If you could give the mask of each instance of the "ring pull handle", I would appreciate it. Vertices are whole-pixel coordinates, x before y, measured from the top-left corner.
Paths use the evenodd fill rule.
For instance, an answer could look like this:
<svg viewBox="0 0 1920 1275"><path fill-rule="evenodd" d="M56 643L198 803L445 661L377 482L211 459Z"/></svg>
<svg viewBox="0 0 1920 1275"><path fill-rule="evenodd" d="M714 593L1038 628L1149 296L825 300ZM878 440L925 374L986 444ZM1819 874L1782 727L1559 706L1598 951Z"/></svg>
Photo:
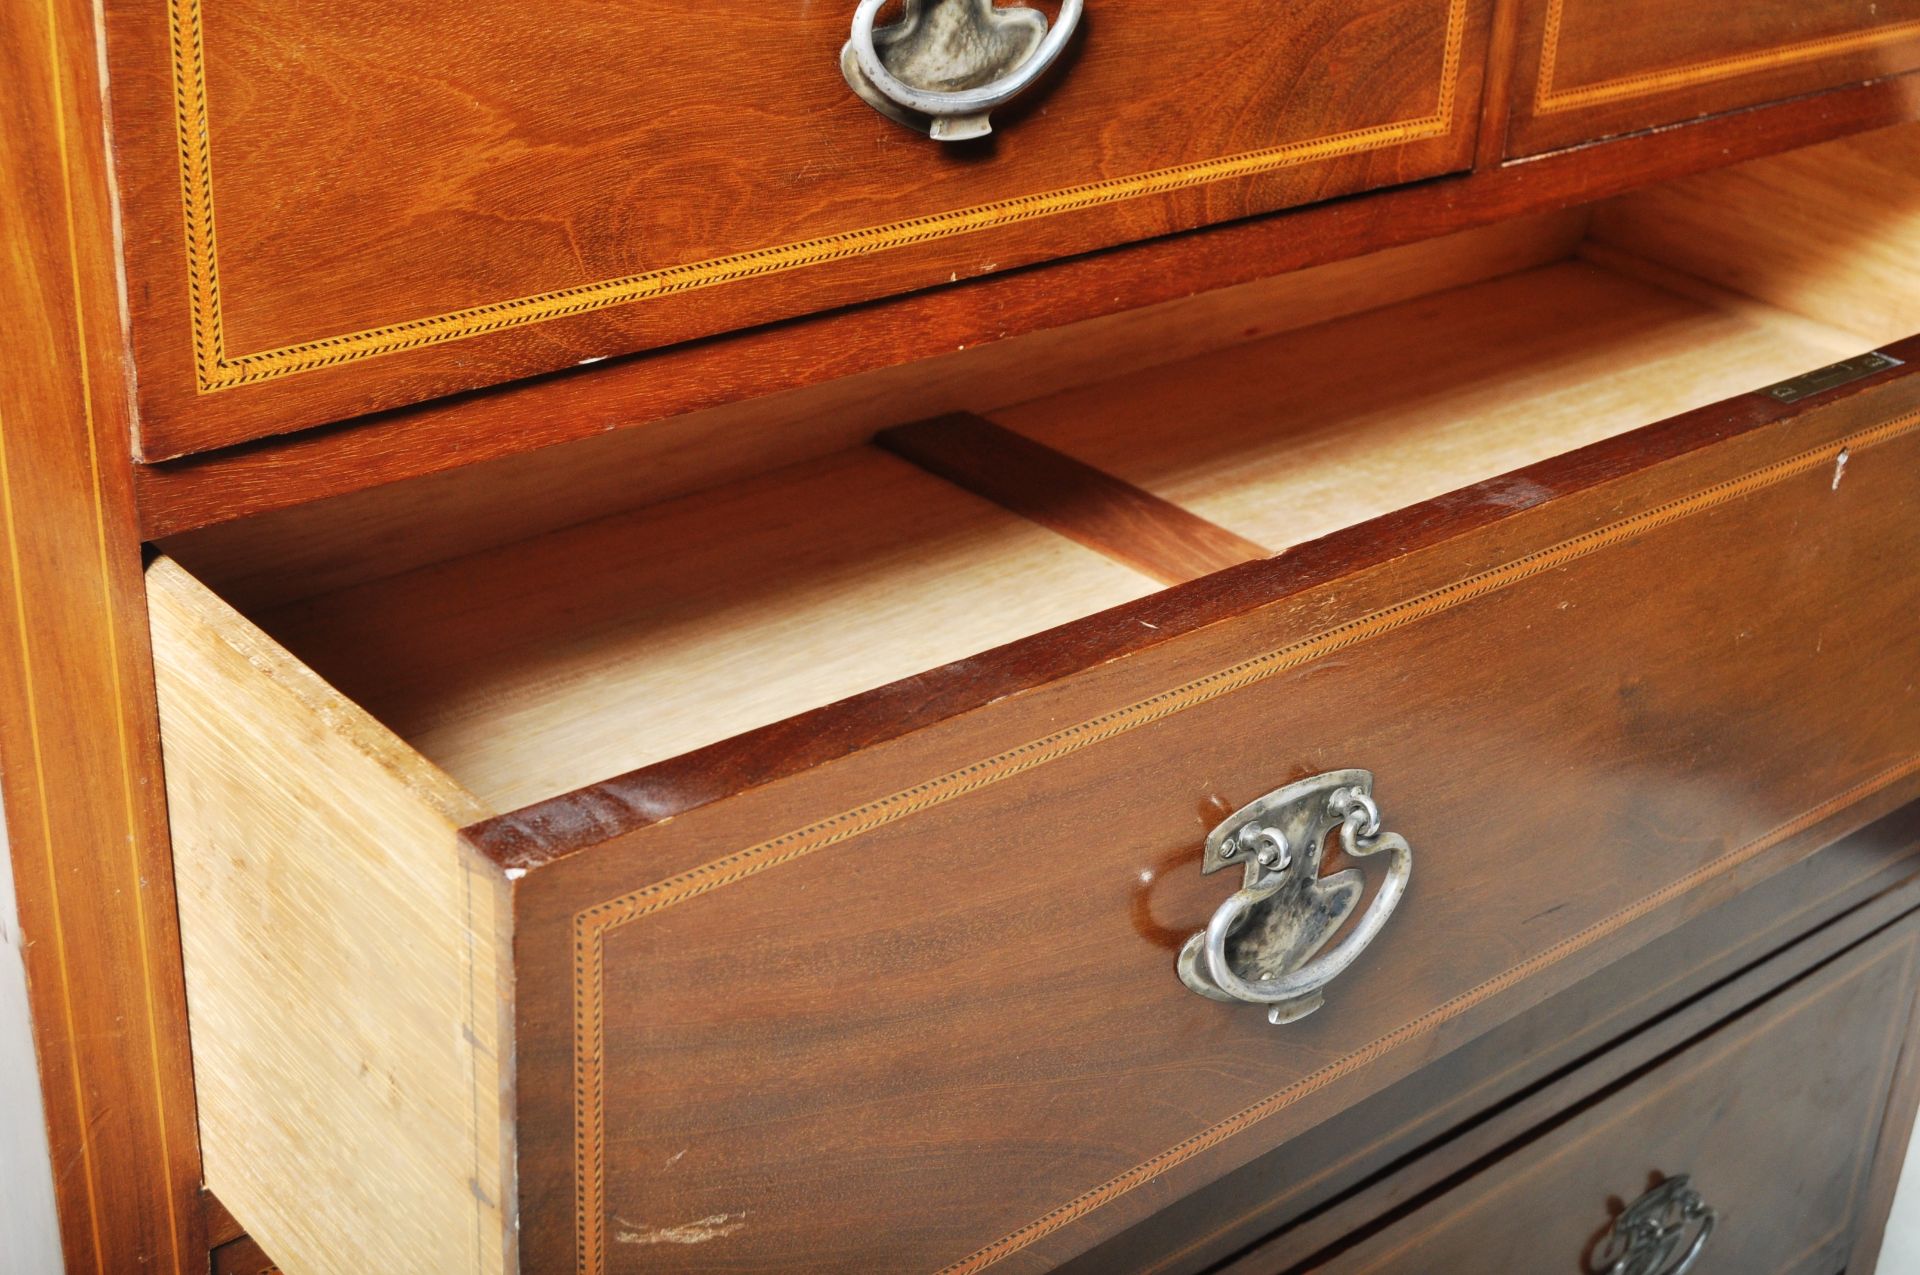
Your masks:
<svg viewBox="0 0 1920 1275"><path fill-rule="evenodd" d="M966 140L991 133L990 112L1030 87L1059 56L1080 22L1084 0L1061 0L1058 18L1051 26L1041 11L1025 6L1000 7L991 0L905 0L903 19L877 31L873 25L886 0L860 0L840 59L843 75L859 97L888 117L942 141Z"/></svg>
<svg viewBox="0 0 1920 1275"><path fill-rule="evenodd" d="M1718 1215L1691 1186L1689 1175L1682 1174L1665 1179L1625 1209L1596 1249L1590 1267L1600 1275L1686 1275L1697 1263L1713 1233Z"/></svg>
<svg viewBox="0 0 1920 1275"><path fill-rule="evenodd" d="M1176 963L1179 976L1190 989L1216 1000L1266 1005L1270 1022L1277 1025L1302 1019L1323 1004L1323 989L1354 962L1386 924L1406 890L1411 870L1411 850L1405 838L1383 830L1372 794L1373 776L1365 770L1333 771L1283 787L1241 809L1210 833L1203 858L1203 874L1244 864L1243 885L1184 946ZM1325 841L1337 828L1344 853L1354 860L1383 853L1388 856L1385 878L1364 913L1343 940L1323 955L1319 953L1353 911L1364 891L1364 875L1355 867L1324 877L1319 876Z"/></svg>

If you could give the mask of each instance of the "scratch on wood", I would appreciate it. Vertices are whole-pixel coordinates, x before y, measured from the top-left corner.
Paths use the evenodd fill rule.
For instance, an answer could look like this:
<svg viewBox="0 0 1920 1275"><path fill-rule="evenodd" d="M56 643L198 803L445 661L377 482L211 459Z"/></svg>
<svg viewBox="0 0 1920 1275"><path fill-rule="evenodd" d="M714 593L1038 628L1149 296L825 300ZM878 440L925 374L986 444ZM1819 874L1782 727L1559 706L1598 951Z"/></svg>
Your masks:
<svg viewBox="0 0 1920 1275"><path fill-rule="evenodd" d="M656 1228L632 1223L623 1218L614 1219L623 1229L616 1232L616 1242L624 1244L648 1245L666 1243L692 1245L726 1237L741 1229L747 1214L743 1211L739 1213L720 1213L679 1225Z"/></svg>

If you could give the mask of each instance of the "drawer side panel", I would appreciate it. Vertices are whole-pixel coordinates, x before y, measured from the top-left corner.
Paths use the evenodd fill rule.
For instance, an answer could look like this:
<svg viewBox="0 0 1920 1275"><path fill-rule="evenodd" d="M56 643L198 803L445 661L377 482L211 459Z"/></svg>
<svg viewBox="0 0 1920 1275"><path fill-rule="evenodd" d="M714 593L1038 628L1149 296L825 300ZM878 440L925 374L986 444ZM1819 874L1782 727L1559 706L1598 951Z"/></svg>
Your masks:
<svg viewBox="0 0 1920 1275"><path fill-rule="evenodd" d="M147 572L206 1184L289 1275L446 1270L512 1275L515 1263L507 887L501 875L458 839L458 827L483 809L165 558Z"/></svg>

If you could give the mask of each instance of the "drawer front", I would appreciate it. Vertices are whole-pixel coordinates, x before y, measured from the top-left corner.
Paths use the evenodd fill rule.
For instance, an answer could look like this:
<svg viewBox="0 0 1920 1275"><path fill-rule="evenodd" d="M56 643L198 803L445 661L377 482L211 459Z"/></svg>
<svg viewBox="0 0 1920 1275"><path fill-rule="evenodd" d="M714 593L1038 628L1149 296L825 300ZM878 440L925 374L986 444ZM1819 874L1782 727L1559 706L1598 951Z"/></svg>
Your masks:
<svg viewBox="0 0 1920 1275"><path fill-rule="evenodd" d="M1724 112L1920 68L1920 0L1766 0L1760 3L1725 3L1720 0L1527 0L1522 17L1514 112L1508 144L1509 155L1531 155L1606 137Z"/></svg>
<svg viewBox="0 0 1920 1275"><path fill-rule="evenodd" d="M1920 935L1912 921L1836 960L1324 1266L1329 1275L1422 1275L1436 1271L1569 1271L1595 1269L1632 1250L1608 1245L1624 1206L1638 1217L1658 1213L1652 1196L1664 1180L1685 1174L1688 1185L1665 1188L1676 1196L1690 1189L1714 1216L1692 1275L1828 1275L1845 1267L1909 1015ZM1707 1221L1664 1215L1660 1224L1678 1223L1668 1259L1629 1268L1672 1275ZM1653 1253L1661 1246L1642 1241L1639 1252Z"/></svg>
<svg viewBox="0 0 1920 1275"><path fill-rule="evenodd" d="M1490 0L1313 0L1282 6L1093 4L1049 80L998 113L991 139L945 146L886 119L850 92L839 67L856 2L705 10L661 3L427 6L123 3L108 4L108 39L144 457L163 458L713 332L1464 167L1470 152Z"/></svg>
<svg viewBox="0 0 1920 1275"><path fill-rule="evenodd" d="M687 1269L1036 1270L1082 1250L1556 990L1913 791L1920 766L1916 557L1920 555L1920 418L1909 377L1566 495L1525 477L1487 483L1455 501L1527 510L1023 695L536 867L515 889L518 1103L523 1245L545 1267L604 1273L669 1263ZM1176 977L1174 957L1238 883L1200 872L1203 839L1228 812L1283 783L1346 766L1373 770L1386 825L1413 845L1412 885L1384 929L1311 1016L1276 1028L1258 1008L1203 999ZM650 794L615 784L589 802L558 802L471 834L499 857L532 827L601 821ZM1601 455L1659 454L1661 431Z"/></svg>
<svg viewBox="0 0 1920 1275"><path fill-rule="evenodd" d="M1061 1268L1073 1275L1102 1275L1119 1268L1141 1275L1252 1275L1295 1268L1313 1254L1335 1251L1430 1194L1448 1188L1552 1123L1920 907L1920 805L1910 805L1776 875L1491 1031Z"/></svg>

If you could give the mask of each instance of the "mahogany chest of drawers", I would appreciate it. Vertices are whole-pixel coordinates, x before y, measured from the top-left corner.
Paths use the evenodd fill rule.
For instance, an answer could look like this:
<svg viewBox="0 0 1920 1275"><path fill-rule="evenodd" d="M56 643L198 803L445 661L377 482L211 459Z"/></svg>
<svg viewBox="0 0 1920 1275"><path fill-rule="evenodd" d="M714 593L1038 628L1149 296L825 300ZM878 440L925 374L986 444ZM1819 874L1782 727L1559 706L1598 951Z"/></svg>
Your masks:
<svg viewBox="0 0 1920 1275"><path fill-rule="evenodd" d="M10 10L0 305L31 341L0 383L6 629L0 747L71 1267L327 1272L925 1271L1860 1272L1871 1268L1915 1110L1920 744L1920 4L1326 0L1268 8L927 0L731 13L658 6L49 4Z"/></svg>

